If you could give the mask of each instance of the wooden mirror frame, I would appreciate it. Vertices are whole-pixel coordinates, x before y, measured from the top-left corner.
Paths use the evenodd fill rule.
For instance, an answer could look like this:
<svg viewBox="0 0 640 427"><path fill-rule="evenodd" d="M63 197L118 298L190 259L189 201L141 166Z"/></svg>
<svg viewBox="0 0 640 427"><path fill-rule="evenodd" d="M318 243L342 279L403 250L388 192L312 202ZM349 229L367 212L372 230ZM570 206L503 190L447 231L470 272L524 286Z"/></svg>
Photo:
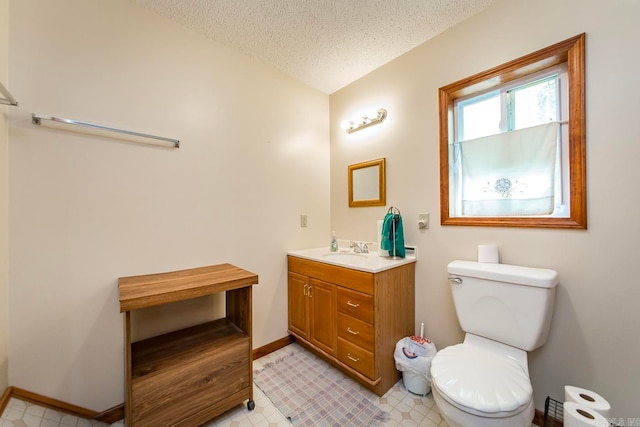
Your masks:
<svg viewBox="0 0 640 427"><path fill-rule="evenodd" d="M440 175L441 225L516 227L563 228L587 229L586 176L586 142L585 131L586 127L585 104L585 33L446 86L439 89L440 163ZM450 187L449 178L449 141L453 136L453 125L454 101L458 98L489 89L494 87L561 63L566 63L569 83L569 97L568 101L569 113L568 129L569 157L569 204L570 208L569 217L559 218L549 217L451 217L449 202Z"/></svg>
<svg viewBox="0 0 640 427"><path fill-rule="evenodd" d="M385 162L385 158L354 164L348 166L348 185L349 207L386 206L386 183ZM362 199L354 200L354 180L353 173L358 170L377 166L378 169L378 199Z"/></svg>

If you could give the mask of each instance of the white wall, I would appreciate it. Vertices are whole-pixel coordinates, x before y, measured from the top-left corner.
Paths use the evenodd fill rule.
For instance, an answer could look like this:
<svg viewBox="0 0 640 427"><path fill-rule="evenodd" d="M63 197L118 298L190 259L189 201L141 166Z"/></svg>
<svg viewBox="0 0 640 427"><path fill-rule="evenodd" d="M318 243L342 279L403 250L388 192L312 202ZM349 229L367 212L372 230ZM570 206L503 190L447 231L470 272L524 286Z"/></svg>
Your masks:
<svg viewBox="0 0 640 427"><path fill-rule="evenodd" d="M8 385L8 133L7 118L9 106L0 106L0 390L4 390ZM0 0L0 81L4 86L9 88L8 75L8 48L9 0Z"/></svg>
<svg viewBox="0 0 640 427"><path fill-rule="evenodd" d="M484 12L459 25L330 96L331 132L331 222L339 237L367 240L375 239L375 221L382 218L387 208L347 208L346 165L382 157L387 159L387 206L398 206L404 216L406 241L419 246L416 291L416 323L425 322L426 332L440 348L462 341L463 334L458 326L447 281L446 264L453 259L475 259L477 244L499 244L503 262L556 269L561 278L550 336L546 345L529 356L536 408L543 410L546 395L563 401L563 385L570 384L593 389L611 400L614 417L640 417L638 315L640 304L640 288L637 283L640 244L640 202L636 186L640 143L636 129L640 84L637 42L640 37L640 2L628 0L604 2L596 0L545 0L541 1L503 0ZM439 226L438 89L437 88L584 32L587 36L587 132L588 230L584 231ZM386 107L389 117L383 124L349 135L339 129L339 122L362 110ZM422 211L431 213L431 229L424 231L417 230L417 214Z"/></svg>
<svg viewBox="0 0 640 427"><path fill-rule="evenodd" d="M12 91L19 95L20 107L10 111L9 136L10 327L9 334L9 384L94 410L101 411L124 402L123 329L117 290L118 277L229 262L259 274L260 284L254 288L254 349L287 335L286 251L325 244L329 228L329 103L328 96L123 0L20 0L10 2L9 70ZM68 130L31 125L32 111L179 138L182 146L177 150L138 145ZM187 319L170 309L146 317L166 327L168 315ZM309 228L299 228L299 214L308 214ZM209 305L194 305L189 310L201 310Z"/></svg>

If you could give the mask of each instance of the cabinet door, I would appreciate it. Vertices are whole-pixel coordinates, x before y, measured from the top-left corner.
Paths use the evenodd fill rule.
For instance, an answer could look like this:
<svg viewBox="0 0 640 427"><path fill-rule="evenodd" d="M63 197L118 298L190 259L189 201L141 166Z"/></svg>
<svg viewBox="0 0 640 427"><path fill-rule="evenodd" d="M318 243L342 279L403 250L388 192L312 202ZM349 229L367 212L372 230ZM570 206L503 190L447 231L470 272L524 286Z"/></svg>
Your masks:
<svg viewBox="0 0 640 427"><path fill-rule="evenodd" d="M332 355L336 355L337 339L337 307L336 286L332 284L313 279L310 279L309 298L310 330L310 341L318 347Z"/></svg>
<svg viewBox="0 0 640 427"><path fill-rule="evenodd" d="M309 339L308 335L309 329L308 303L309 281L308 277L297 273L289 272L288 275L288 326L291 331L303 338Z"/></svg>

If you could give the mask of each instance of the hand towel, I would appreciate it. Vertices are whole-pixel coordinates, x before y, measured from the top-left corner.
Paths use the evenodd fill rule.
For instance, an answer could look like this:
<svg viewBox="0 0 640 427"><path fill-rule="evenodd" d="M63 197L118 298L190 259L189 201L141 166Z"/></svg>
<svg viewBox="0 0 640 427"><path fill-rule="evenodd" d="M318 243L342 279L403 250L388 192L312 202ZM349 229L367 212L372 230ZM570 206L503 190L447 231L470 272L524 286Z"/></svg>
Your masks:
<svg viewBox="0 0 640 427"><path fill-rule="evenodd" d="M405 250L403 230L402 219L401 215L392 213L392 208L390 212L386 214L383 221L381 245L382 249L388 250L390 256L396 256L401 258L405 258Z"/></svg>

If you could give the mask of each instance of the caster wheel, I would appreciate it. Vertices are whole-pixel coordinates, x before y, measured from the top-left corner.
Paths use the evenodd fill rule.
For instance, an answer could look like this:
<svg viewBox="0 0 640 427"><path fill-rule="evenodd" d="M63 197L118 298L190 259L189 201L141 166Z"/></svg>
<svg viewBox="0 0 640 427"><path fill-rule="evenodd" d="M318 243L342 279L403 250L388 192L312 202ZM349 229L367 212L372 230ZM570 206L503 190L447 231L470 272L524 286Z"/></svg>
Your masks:
<svg viewBox="0 0 640 427"><path fill-rule="evenodd" d="M255 402L251 399L249 399L247 403L247 408L250 412L251 411L255 409Z"/></svg>

